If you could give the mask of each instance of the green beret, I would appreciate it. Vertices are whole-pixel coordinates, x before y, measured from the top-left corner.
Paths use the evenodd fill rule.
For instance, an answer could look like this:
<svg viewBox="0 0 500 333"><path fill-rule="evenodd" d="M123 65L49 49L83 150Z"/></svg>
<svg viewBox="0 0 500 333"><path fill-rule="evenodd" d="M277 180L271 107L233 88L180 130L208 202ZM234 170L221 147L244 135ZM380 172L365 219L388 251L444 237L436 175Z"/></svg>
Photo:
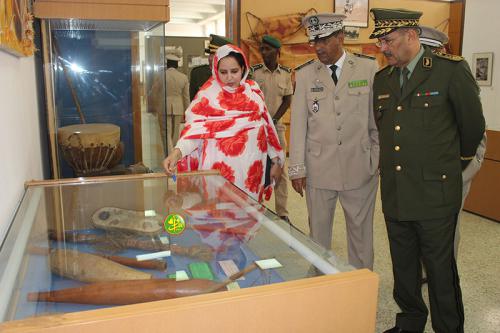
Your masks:
<svg viewBox="0 0 500 333"><path fill-rule="evenodd" d="M266 43L275 48L280 48L281 46L281 42L276 38L270 35L264 35L262 38L262 43Z"/></svg>
<svg viewBox="0 0 500 333"><path fill-rule="evenodd" d="M210 40L208 48L205 48L205 53L211 54L216 52L218 48L227 44L233 44L233 41L225 37L219 35L211 34L210 35Z"/></svg>
<svg viewBox="0 0 500 333"><path fill-rule="evenodd" d="M394 9L376 8L372 8L370 11L375 23L375 27L372 33L369 38L379 38L384 36L394 31L399 28L419 28L419 19L423 12L412 11L403 9Z"/></svg>

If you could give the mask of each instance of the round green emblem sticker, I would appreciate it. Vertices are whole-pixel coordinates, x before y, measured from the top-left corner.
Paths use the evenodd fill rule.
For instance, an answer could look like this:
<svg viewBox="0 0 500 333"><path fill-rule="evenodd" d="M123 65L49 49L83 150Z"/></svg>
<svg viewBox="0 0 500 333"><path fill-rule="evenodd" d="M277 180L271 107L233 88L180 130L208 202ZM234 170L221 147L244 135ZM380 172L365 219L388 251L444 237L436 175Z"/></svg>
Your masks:
<svg viewBox="0 0 500 333"><path fill-rule="evenodd" d="M166 217L166 218L164 222L164 228L166 232L172 235L178 235L182 233L185 229L186 226L185 221L182 216L181 216L177 214L171 214Z"/></svg>

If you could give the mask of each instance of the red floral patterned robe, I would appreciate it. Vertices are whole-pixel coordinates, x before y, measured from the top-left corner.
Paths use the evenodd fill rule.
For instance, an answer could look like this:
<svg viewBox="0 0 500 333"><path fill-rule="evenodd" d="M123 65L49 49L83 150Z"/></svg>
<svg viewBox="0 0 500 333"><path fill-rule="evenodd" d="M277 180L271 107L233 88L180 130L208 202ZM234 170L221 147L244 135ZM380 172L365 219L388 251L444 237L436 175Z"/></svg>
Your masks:
<svg viewBox="0 0 500 333"><path fill-rule="evenodd" d="M226 45L218 49L213 62L212 77L203 85L186 111L186 124L175 147L180 149L183 157L178 166L178 172L187 171L216 169L220 171L221 175L244 191L252 197L260 201L264 193L269 197L271 191L263 188L267 154L271 158L278 157L282 166L284 159L284 154L278 140L276 130L265 105L263 93L256 82L246 79L249 67L245 56L246 69L240 84L237 88L230 87L222 83L218 76L218 61L232 52L244 54L240 49L232 45Z"/></svg>

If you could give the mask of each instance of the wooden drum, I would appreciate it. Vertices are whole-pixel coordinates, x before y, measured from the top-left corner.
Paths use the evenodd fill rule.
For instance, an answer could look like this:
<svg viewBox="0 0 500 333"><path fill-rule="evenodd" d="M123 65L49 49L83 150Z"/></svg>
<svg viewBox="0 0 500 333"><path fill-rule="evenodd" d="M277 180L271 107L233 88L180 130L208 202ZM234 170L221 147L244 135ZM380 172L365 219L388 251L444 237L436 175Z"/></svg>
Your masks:
<svg viewBox="0 0 500 333"><path fill-rule="evenodd" d="M58 129L58 141L64 158L74 170L77 176L88 176L97 175L108 169L109 165L116 153L120 140L120 128L116 125L104 123L96 123L94 124L81 124L62 127Z"/></svg>

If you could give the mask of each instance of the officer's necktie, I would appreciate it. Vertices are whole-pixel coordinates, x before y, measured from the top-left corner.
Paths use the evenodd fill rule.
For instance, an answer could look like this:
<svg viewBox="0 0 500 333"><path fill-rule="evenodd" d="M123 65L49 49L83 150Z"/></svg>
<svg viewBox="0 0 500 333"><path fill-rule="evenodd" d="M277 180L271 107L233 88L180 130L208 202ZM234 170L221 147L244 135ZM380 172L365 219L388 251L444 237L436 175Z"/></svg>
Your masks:
<svg viewBox="0 0 500 333"><path fill-rule="evenodd" d="M338 81L338 79L336 73L337 65L333 64L335 65L331 65L330 68L332 71L332 72L331 76L335 84L336 85Z"/></svg>
<svg viewBox="0 0 500 333"><path fill-rule="evenodd" d="M407 84L409 79L408 77L409 71L407 67L404 67L402 70L402 77L401 90L402 92L404 88Z"/></svg>

